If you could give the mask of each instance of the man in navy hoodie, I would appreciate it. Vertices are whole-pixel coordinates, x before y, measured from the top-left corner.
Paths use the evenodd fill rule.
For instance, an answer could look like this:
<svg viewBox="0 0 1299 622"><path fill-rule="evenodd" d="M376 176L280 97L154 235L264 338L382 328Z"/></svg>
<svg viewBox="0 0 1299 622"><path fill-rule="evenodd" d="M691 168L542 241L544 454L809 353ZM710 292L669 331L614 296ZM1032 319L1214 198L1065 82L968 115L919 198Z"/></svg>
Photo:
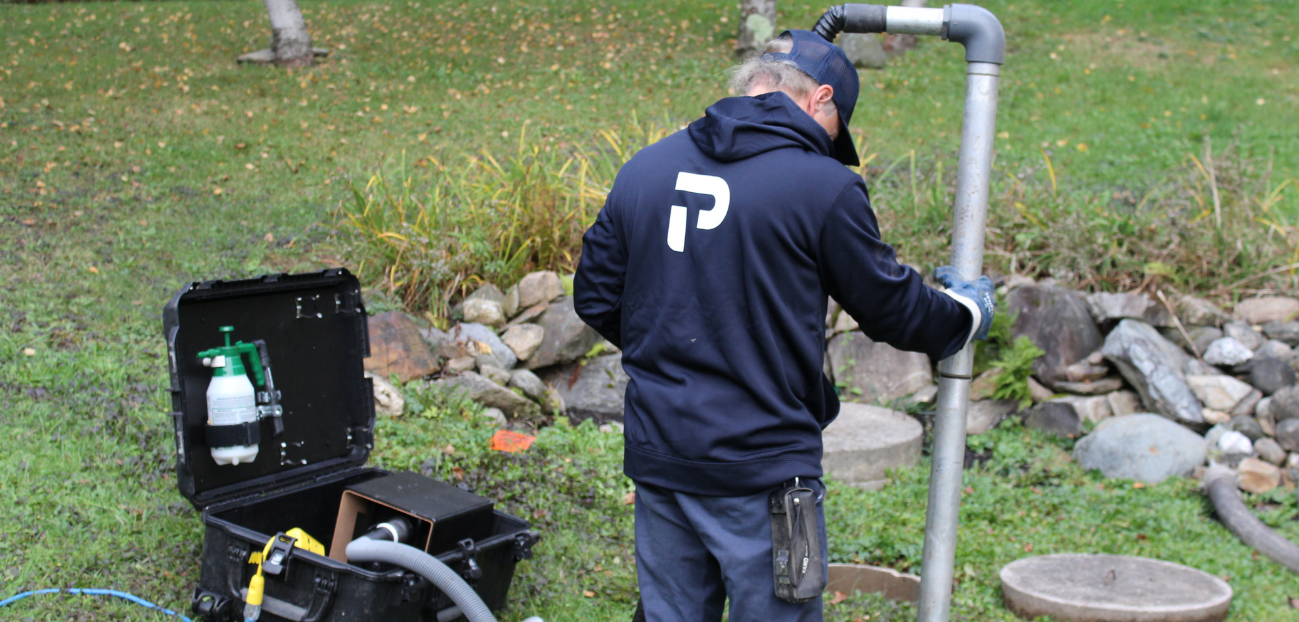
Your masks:
<svg viewBox="0 0 1299 622"><path fill-rule="evenodd" d="M827 296L834 298L871 339L941 359L956 353L972 339L985 337L992 318L992 284L986 279L962 282L950 268L938 270L945 292L928 287L916 271L898 263L893 249L882 241L862 177L845 167L859 162L847 128L859 90L856 71L840 49L809 31L787 31L756 58L738 68L732 85L745 96L721 99L686 129L640 151L620 171L596 222L586 234L574 285L577 314L623 352L623 366L629 377L625 408L625 472L636 484L636 560L644 614L650 622L717 621L729 597L731 622L821 621L821 601L788 602L775 596L768 495L796 478L821 492L822 431L839 412L833 385L823 374ZM823 509L817 504L821 552L826 550Z"/></svg>

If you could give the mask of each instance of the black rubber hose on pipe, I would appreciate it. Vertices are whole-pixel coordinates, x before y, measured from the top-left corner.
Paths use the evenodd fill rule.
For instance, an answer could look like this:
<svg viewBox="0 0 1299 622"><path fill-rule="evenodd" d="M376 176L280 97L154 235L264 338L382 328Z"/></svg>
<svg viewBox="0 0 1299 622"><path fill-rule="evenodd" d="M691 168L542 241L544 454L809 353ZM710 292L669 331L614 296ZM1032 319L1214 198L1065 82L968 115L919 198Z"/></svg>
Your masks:
<svg viewBox="0 0 1299 622"><path fill-rule="evenodd" d="M1202 487L1209 496L1220 519L1231 532L1252 548L1295 573L1299 573L1299 546L1272 530L1256 517L1243 502L1237 489L1234 470L1221 465L1213 465L1205 473L1202 480Z"/></svg>
<svg viewBox="0 0 1299 622"><path fill-rule="evenodd" d="M396 565L421 575L432 583L452 600L470 622L496 622L495 617L474 590L453 570L435 557L411 546L395 542L371 539L363 537L348 543L346 553L349 563L368 562L382 562Z"/></svg>
<svg viewBox="0 0 1299 622"><path fill-rule="evenodd" d="M857 33L876 33L885 32L887 7L882 5L852 4L831 6L821 17L811 30L832 43L840 32Z"/></svg>

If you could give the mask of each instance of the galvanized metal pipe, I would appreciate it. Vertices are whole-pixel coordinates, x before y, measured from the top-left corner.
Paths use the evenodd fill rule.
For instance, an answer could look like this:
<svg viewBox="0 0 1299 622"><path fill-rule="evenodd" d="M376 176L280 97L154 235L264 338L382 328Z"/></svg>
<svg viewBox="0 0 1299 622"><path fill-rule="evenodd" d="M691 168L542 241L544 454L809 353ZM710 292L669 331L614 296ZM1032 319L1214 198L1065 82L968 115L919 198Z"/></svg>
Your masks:
<svg viewBox="0 0 1299 622"><path fill-rule="evenodd" d="M945 22L945 10L937 8L927 8L896 6L888 6L886 10L886 32L897 34L932 35L941 35Z"/></svg>
<svg viewBox="0 0 1299 622"><path fill-rule="evenodd" d="M966 436L966 418L973 365L974 344L970 344L939 364L940 377L931 454L931 472L922 565L918 621L923 622L945 622L949 618ZM991 174L1000 65L990 63L970 62L967 68L967 82L956 188L951 263L965 280L975 280L982 272L986 216Z"/></svg>

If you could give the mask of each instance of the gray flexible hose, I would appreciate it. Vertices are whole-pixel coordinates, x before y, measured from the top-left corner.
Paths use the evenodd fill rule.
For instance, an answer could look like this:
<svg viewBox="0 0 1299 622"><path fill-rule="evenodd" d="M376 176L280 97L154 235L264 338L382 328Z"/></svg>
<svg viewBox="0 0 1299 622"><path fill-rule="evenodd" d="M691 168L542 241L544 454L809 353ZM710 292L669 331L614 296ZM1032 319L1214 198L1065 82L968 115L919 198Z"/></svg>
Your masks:
<svg viewBox="0 0 1299 622"><path fill-rule="evenodd" d="M382 562L396 565L421 575L450 597L470 622L496 622L495 617L474 590L453 570L435 557L408 545L393 542L359 538L346 545L346 556L350 562Z"/></svg>
<svg viewBox="0 0 1299 622"><path fill-rule="evenodd" d="M1235 473L1232 469L1221 465L1213 465L1205 473L1202 480L1202 486L1210 497L1220 519L1232 533L1257 551L1294 572L1299 573L1299 547L1264 524L1245 506L1237 489Z"/></svg>

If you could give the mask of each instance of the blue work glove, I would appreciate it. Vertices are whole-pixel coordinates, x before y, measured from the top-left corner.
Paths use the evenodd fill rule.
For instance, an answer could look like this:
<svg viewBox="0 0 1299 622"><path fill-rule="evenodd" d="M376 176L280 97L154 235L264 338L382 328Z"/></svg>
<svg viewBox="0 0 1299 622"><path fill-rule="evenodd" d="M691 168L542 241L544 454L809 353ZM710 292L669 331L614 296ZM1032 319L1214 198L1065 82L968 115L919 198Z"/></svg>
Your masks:
<svg viewBox="0 0 1299 622"><path fill-rule="evenodd" d="M943 266L935 269L934 278L947 288L944 292L968 308L973 316L973 328L970 340L983 340L987 338L993 319L995 307L994 286L988 276L981 276L973 281L963 280L953 266Z"/></svg>

